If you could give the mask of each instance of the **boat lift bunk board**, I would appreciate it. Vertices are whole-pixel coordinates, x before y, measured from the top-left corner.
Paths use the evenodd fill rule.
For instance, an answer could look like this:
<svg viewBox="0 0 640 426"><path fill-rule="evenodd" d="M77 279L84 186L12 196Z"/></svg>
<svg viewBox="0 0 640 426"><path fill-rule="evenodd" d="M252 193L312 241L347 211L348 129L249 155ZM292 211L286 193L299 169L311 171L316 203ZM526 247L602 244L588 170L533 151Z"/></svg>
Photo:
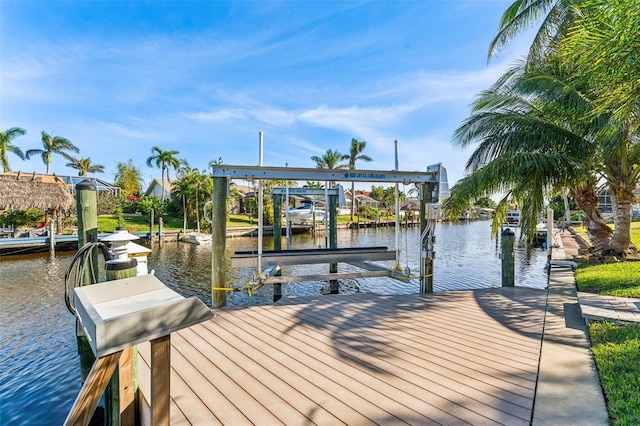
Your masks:
<svg viewBox="0 0 640 426"><path fill-rule="evenodd" d="M303 249L272 251L263 251L262 258L264 270L270 272L259 278L259 283L266 284L287 283L309 281L378 277L391 277L405 280L409 277L396 270L370 263L372 261L387 261L395 259L395 251L391 251L385 246L376 247L323 249ZM366 271L293 276L271 276L284 265L324 264L331 263L347 263ZM232 267L248 267L255 266L256 257L254 251L236 251L231 260Z"/></svg>

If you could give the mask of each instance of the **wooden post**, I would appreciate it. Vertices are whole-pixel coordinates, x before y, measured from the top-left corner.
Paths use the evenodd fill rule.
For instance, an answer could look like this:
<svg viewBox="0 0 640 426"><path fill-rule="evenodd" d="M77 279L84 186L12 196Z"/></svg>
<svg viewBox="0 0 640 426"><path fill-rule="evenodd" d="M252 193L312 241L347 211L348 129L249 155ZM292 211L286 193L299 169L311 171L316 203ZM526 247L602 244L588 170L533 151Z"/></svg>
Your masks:
<svg viewBox="0 0 640 426"><path fill-rule="evenodd" d="M130 347L123 350L123 353L119 361L118 369L119 375L119 413L121 425L130 425L135 424L136 418L135 400L137 389L136 385L137 379L137 364L134 360L138 357L136 347Z"/></svg>
<svg viewBox="0 0 640 426"><path fill-rule="evenodd" d="M109 380L113 374L120 358L123 352L121 351L99 358L93 366L87 378L78 395L70 412L65 421L64 425L88 425Z"/></svg>
<svg viewBox="0 0 640 426"><path fill-rule="evenodd" d="M502 250L501 254L502 264L502 287L514 287L514 247L515 233L510 228L506 228L501 234L501 242Z"/></svg>
<svg viewBox="0 0 640 426"><path fill-rule="evenodd" d="M50 221L49 226L49 231L50 249L50 253L54 254L55 252L55 227L53 217Z"/></svg>
<svg viewBox="0 0 640 426"><path fill-rule="evenodd" d="M159 247L162 247L163 245L164 234L163 223L163 218L161 215L158 219L159 223L158 225L159 241Z"/></svg>
<svg viewBox="0 0 640 426"><path fill-rule="evenodd" d="M433 253L432 251L434 235L430 229L428 221L432 220L429 216L427 201L432 202L432 195L428 184L421 184L420 211L420 216L421 254L423 257L421 260L420 288L420 293L429 293L433 292Z"/></svg>
<svg viewBox="0 0 640 426"><path fill-rule="evenodd" d="M85 179L75 186L76 194L76 202L78 221L78 249L90 242L97 242L97 195L96 188L89 180ZM98 272L98 251L94 249L91 255L91 265L86 266L82 281L83 285L91 284L95 283L90 274L90 269Z"/></svg>
<svg viewBox="0 0 640 426"><path fill-rule="evenodd" d="M85 179L75 185L78 232L78 248L82 247L88 243L93 242L97 242L97 193L96 188L89 180ZM82 383L86 384L94 368L95 357L80 324L76 319L77 348L80 361L80 374ZM96 248L91 252L90 265L85 265L82 280L83 285L95 284L95 280L90 271L98 271L98 254ZM88 416L92 415L98 402L96 401ZM107 382L104 383L97 398L101 396ZM110 374L107 379L112 376ZM81 416L85 416L82 412Z"/></svg>
<svg viewBox="0 0 640 426"><path fill-rule="evenodd" d="M170 372L171 347L170 334L151 341L151 408L151 424L155 426L169 426L170 422Z"/></svg>
<svg viewBox="0 0 640 426"><path fill-rule="evenodd" d="M118 366L109 383L105 397L111 425L126 425L135 423L135 411L134 398L135 394L134 381L135 374L133 365L134 349L135 348L131 347L124 350ZM110 260L105 263L106 275L107 281L128 278L134 278L137 274L137 259L127 259L126 261Z"/></svg>
<svg viewBox="0 0 640 426"><path fill-rule="evenodd" d="M331 195L329 198L329 207L328 211L325 207L325 218L328 214L329 226L329 246L332 250L337 248L337 204L338 200L336 195ZM330 294L339 294L338 280L330 280ZM330 263L330 273L338 273L337 263Z"/></svg>
<svg viewBox="0 0 640 426"><path fill-rule="evenodd" d="M282 195L277 194L273 196L274 223L273 230L273 250L278 251L282 250L282 223L281 219L282 213ZM281 299L282 295L282 283L274 283L273 286L273 302L276 302ZM276 274L280 276L280 273Z"/></svg>
<svg viewBox="0 0 640 426"><path fill-rule="evenodd" d="M212 308L218 308L226 305L226 291L214 289L218 288L226 288L226 263L225 259L226 241L226 178L222 177L213 177L212 218L212 285Z"/></svg>
<svg viewBox="0 0 640 426"><path fill-rule="evenodd" d="M150 243L151 247L153 247L154 241L154 209L151 209L149 213L150 213L150 217L149 232Z"/></svg>

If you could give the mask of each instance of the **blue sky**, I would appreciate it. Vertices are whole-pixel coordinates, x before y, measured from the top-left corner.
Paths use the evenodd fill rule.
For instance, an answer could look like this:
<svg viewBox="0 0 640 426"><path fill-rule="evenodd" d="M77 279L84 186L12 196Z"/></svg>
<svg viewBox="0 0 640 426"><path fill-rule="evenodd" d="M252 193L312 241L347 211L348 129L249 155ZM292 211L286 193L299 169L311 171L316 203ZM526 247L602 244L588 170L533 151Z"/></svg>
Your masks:
<svg viewBox="0 0 640 426"><path fill-rule="evenodd" d="M441 162L447 168L451 184L463 176L464 165L471 151L452 147L452 134L469 112L469 105L478 92L492 84L514 60L524 55L529 44L526 37L519 37L488 64L487 47L496 32L500 17L512 0L370 1L264 1L208 2L0 1L0 129L18 126L29 132L14 141L22 149L39 148L41 130L70 139L80 150L79 157L89 157L106 170L97 176L112 182L117 162L133 159L147 183L161 172L144 164L153 146L175 150L194 167L205 169L209 161L221 157L227 165L258 165L258 131L264 131L266 166L315 167L310 157L334 148L347 154L351 138L367 141L366 152L375 162L357 164L358 168L389 170L394 167L394 139L399 141L400 170L425 170L426 165ZM9 159L12 170L43 172L47 169L38 156L24 162L10 153ZM52 173L75 174L62 157L53 156Z"/></svg>

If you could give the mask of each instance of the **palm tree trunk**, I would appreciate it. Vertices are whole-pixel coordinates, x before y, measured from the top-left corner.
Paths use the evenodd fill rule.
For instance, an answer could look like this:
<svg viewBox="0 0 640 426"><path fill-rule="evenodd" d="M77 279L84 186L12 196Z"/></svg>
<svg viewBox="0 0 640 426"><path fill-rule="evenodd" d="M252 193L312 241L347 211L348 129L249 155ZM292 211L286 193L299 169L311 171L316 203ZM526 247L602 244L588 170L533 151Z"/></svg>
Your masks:
<svg viewBox="0 0 640 426"><path fill-rule="evenodd" d="M616 185L610 182L609 187L609 192L612 202L614 217L614 222L615 226L613 235L606 250L616 255L620 255L630 248L636 249L630 239L630 230L631 216L630 211L633 198L633 193L632 189L626 185Z"/></svg>
<svg viewBox="0 0 640 426"><path fill-rule="evenodd" d="M161 178L162 180L162 189L161 200L164 205L165 195L165 182L164 178L166 166L163 163L162 168Z"/></svg>
<svg viewBox="0 0 640 426"><path fill-rule="evenodd" d="M355 197L354 192L355 182L352 182L351 187L351 220L352 222L354 218L355 206Z"/></svg>
<svg viewBox="0 0 640 426"><path fill-rule="evenodd" d="M187 218L186 199L184 195L183 196L183 231L186 235Z"/></svg>
<svg viewBox="0 0 640 426"><path fill-rule="evenodd" d="M583 186L574 189L573 196L576 203L584 213L586 218L588 235L594 251L600 251L609 245L610 236L612 232L606 223L597 207L598 201L595 191L595 183L589 182Z"/></svg>
<svg viewBox="0 0 640 426"><path fill-rule="evenodd" d="M199 196L199 194L196 190L196 217L197 231L199 234L200 230L200 223L199 208L199 204L198 200Z"/></svg>

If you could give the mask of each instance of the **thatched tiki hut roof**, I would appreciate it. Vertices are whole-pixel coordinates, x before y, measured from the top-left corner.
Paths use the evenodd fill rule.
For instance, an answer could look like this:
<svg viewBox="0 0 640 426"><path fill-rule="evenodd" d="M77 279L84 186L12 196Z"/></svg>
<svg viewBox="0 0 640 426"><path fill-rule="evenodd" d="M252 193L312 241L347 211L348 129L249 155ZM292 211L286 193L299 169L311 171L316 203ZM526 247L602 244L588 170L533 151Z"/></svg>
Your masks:
<svg viewBox="0 0 640 426"><path fill-rule="evenodd" d="M32 208L59 210L66 209L73 204L75 200L70 193L67 185L58 177L54 175L50 175L26 174L18 172L19 173L0 173L0 210L12 208L14 209L25 210Z"/></svg>

